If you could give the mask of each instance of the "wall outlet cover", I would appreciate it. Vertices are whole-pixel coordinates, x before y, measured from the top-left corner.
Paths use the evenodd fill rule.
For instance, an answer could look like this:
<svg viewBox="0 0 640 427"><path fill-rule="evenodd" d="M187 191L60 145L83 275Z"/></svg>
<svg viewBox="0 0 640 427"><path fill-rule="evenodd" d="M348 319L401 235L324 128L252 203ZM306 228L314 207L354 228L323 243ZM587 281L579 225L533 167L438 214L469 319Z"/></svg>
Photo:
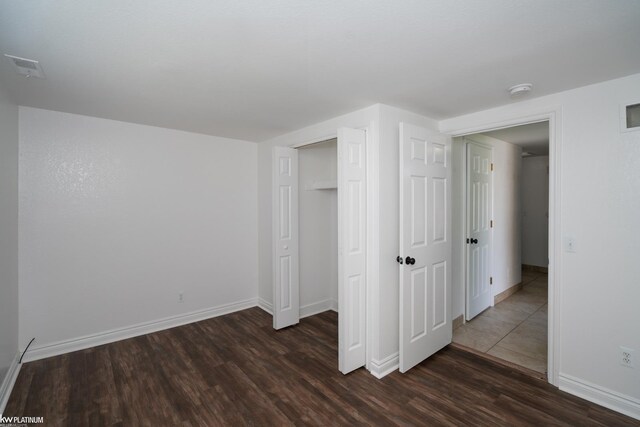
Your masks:
<svg viewBox="0 0 640 427"><path fill-rule="evenodd" d="M634 350L626 347L620 346L620 364L623 366L630 368L634 368Z"/></svg>

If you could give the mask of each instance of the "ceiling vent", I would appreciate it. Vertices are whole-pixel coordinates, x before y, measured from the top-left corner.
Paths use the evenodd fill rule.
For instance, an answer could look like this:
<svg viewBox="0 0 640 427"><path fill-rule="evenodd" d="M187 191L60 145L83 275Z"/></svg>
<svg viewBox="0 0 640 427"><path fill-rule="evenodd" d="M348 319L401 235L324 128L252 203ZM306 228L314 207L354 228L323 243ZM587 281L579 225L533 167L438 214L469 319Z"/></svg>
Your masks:
<svg viewBox="0 0 640 427"><path fill-rule="evenodd" d="M5 53L5 57L12 61L17 72L22 75L26 77L35 77L45 79L44 73L38 61L33 60L14 56L6 54Z"/></svg>

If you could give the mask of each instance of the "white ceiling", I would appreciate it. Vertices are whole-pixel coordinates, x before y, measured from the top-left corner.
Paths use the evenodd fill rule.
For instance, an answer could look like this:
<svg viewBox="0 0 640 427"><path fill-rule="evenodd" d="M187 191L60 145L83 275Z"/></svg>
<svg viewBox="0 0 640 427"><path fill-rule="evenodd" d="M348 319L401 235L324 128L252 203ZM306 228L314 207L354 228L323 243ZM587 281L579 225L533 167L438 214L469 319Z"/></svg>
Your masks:
<svg viewBox="0 0 640 427"><path fill-rule="evenodd" d="M484 132L484 135L496 138L521 147L523 152L527 152L533 155L548 155L549 151L549 130L548 121L512 127L489 132Z"/></svg>
<svg viewBox="0 0 640 427"><path fill-rule="evenodd" d="M640 72L640 1L634 0L322 0L238 0L234 1L190 0L44 0L22 1L0 0L0 52L41 61L47 80L17 76L8 60L0 60L0 83L22 105L76 113L256 141L260 141L379 101L440 119L512 102L505 91L511 84L533 82L535 97Z"/></svg>

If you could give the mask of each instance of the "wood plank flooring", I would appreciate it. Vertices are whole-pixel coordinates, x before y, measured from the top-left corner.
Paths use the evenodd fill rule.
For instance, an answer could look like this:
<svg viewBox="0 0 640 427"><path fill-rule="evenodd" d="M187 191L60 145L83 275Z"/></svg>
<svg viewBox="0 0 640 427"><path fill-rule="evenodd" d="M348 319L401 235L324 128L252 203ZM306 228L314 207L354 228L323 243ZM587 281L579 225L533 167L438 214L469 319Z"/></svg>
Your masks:
<svg viewBox="0 0 640 427"><path fill-rule="evenodd" d="M396 372L379 381L363 369L343 377L337 370L337 314L329 312L303 319L300 325L280 331L272 330L270 316L257 307L217 318L77 352L24 364L5 411L5 416L44 416L45 425L74 426L124 426L309 425L472 425L476 426L553 425L604 425L609 426L640 425L637 421L557 390L546 383L504 366L459 349L448 347L404 375Z"/></svg>

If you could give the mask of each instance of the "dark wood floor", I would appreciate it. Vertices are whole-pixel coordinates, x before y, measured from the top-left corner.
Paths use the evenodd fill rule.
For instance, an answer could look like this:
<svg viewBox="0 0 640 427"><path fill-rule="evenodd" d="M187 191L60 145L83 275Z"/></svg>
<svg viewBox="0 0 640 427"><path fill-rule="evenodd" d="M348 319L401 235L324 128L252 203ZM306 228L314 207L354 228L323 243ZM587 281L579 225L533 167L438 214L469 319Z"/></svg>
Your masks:
<svg viewBox="0 0 640 427"><path fill-rule="evenodd" d="M120 426L301 425L519 425L640 425L637 421L559 391L546 383L509 368L459 349L446 348L406 374L394 373L379 381L363 369L343 377L337 370L337 316L332 311L305 319L299 325L276 333L271 326L271 316L255 308L240 312L148 335L30 363L23 366L5 412L4 416L44 416L45 425Z"/></svg>

